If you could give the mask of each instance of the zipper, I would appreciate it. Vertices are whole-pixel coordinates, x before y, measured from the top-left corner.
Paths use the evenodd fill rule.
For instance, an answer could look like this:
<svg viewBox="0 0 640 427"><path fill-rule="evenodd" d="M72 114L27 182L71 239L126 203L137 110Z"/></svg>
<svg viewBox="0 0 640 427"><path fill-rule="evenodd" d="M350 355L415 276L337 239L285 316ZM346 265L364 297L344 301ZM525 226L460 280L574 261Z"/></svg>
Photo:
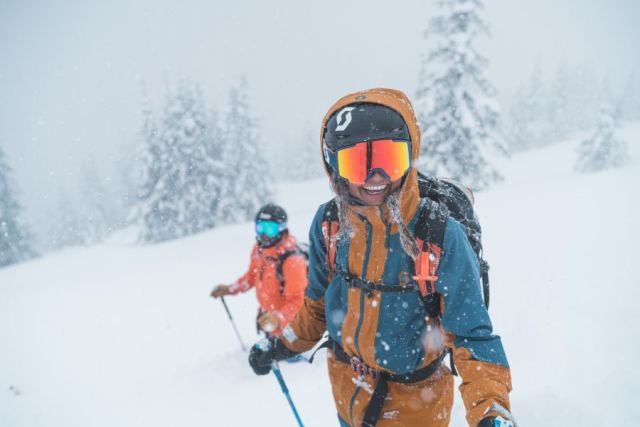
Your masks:
<svg viewBox="0 0 640 427"><path fill-rule="evenodd" d="M365 225L367 238L366 241L365 258L364 256L363 265L362 275L366 280L366 273L368 265L372 242L372 225L365 217L361 216L360 217L363 221ZM359 336L362 326L364 318L364 312L365 294L362 289L359 289L360 293L360 314L357 326L354 335L354 344L360 360L362 360L362 356L359 344Z"/></svg>

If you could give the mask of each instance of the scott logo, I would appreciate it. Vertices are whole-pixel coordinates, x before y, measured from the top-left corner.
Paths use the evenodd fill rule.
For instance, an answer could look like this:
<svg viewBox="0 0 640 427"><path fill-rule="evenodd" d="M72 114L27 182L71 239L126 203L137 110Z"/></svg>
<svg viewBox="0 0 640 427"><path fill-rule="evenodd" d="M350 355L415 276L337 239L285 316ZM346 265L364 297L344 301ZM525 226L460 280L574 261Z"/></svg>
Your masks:
<svg viewBox="0 0 640 427"><path fill-rule="evenodd" d="M355 109L355 107L344 107L338 114L336 119L337 125L334 131L344 131L352 121L352 116L351 111Z"/></svg>

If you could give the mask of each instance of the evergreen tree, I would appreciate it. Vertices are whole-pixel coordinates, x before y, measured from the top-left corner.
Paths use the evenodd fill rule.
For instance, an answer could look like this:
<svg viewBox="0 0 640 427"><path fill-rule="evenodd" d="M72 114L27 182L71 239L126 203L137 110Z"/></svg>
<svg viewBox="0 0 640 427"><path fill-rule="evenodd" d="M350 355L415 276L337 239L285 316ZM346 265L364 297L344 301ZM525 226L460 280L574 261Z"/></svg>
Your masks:
<svg viewBox="0 0 640 427"><path fill-rule="evenodd" d="M3 150L0 147L0 268L9 265L28 259L36 255L35 251L32 246L32 236L29 229L22 219L22 213L23 209L19 203L16 197L11 168L5 163Z"/></svg>
<svg viewBox="0 0 640 427"><path fill-rule="evenodd" d="M633 71L629 76L623 90L623 92L620 98L620 103L619 107L621 115L624 120L640 120L640 80L637 71Z"/></svg>
<svg viewBox="0 0 640 427"><path fill-rule="evenodd" d="M527 87L519 89L510 107L506 131L511 149L515 151L519 151L528 149L549 143L549 134L547 118L545 112L545 106L546 96L541 69L537 64L531 76Z"/></svg>
<svg viewBox="0 0 640 427"><path fill-rule="evenodd" d="M279 154L273 159L273 163L277 165L277 169L279 174L279 178L289 180L300 181L323 177L323 171L322 162L319 161L320 151L318 138L314 132L307 130L301 135L289 134L287 139L283 146L278 147L273 151Z"/></svg>
<svg viewBox="0 0 640 427"><path fill-rule="evenodd" d="M547 108L547 119L551 129L550 136L551 140L557 142L568 138L575 127L573 123L570 91L571 77L566 65L562 64L557 70L554 78L550 86L550 90Z"/></svg>
<svg viewBox="0 0 640 427"><path fill-rule="evenodd" d="M114 202L111 197L102 181L98 175L98 170L93 160L90 160L84 168L81 191L82 197L79 208L79 218L78 231L85 245L91 245L103 241L107 234L113 231L113 226L115 221L112 209Z"/></svg>
<svg viewBox="0 0 640 427"><path fill-rule="evenodd" d="M141 220L142 226L140 240L147 242L158 242L189 235L215 226L214 200L219 194L221 184L216 166L219 162L211 158L211 133L202 95L198 87L187 81L182 81L175 91L169 94L160 123L157 126L150 111L144 112L143 135L145 139L145 149L143 155L144 164L136 216Z"/></svg>
<svg viewBox="0 0 640 427"><path fill-rule="evenodd" d="M225 222L235 223L253 218L259 207L272 199L273 191L273 177L267 161L266 150L259 138L256 120L251 116L245 80L230 90L228 108L222 128L224 135L224 144L222 150L222 160L225 166L223 176L224 184L222 193L218 203L219 217Z"/></svg>
<svg viewBox="0 0 640 427"><path fill-rule="evenodd" d="M50 228L47 234L47 240L46 244L49 249L60 249L73 246L81 245L85 243L85 239L83 235L80 214L77 209L78 204L71 201L68 197L65 191L61 191L58 200L57 205L53 211L51 218L52 219Z"/></svg>
<svg viewBox="0 0 640 427"><path fill-rule="evenodd" d="M582 142L578 149L578 158L575 167L576 170L583 173L592 172L623 166L628 162L629 158L626 144L615 136L616 128L613 109L611 106L605 105L601 109L597 128L591 136Z"/></svg>
<svg viewBox="0 0 640 427"><path fill-rule="evenodd" d="M582 132L586 129L590 129L598 119L598 115L599 105L610 102L611 96L608 80L606 78L601 84L597 73L591 66L581 66L571 73L569 96L569 129L570 133Z"/></svg>
<svg viewBox="0 0 640 427"><path fill-rule="evenodd" d="M433 46L423 61L416 98L417 116L423 130L423 140L420 167L425 168L429 173L450 177L476 189L487 188L491 183L501 180L501 175L489 159L495 152L506 153L506 147L498 131L499 116L494 89L486 77L487 60L477 52L473 45L478 36L489 34L488 27L481 17L482 5L481 0L440 0L441 14L433 18L425 34L427 41L433 38Z"/></svg>

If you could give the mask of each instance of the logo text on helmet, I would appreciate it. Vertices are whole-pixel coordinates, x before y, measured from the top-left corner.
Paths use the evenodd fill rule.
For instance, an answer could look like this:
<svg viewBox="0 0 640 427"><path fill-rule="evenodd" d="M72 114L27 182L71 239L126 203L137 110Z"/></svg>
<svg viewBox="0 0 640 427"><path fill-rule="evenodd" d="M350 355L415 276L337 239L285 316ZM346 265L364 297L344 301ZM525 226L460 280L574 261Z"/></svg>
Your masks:
<svg viewBox="0 0 640 427"><path fill-rule="evenodd" d="M344 131L352 121L352 116L351 111L356 108L352 106L350 107L346 107L341 110L338 114L336 119L337 125L334 131ZM346 116L343 123L343 117L346 113Z"/></svg>

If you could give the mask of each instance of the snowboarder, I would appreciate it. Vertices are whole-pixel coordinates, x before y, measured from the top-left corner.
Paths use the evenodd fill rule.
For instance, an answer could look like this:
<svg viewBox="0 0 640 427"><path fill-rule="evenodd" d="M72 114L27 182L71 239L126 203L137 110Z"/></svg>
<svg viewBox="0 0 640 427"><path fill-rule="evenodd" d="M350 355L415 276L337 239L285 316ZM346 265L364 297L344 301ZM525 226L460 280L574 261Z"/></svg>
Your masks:
<svg viewBox="0 0 640 427"><path fill-rule="evenodd" d="M257 318L257 328L272 336L278 336L284 327L288 325L302 306L307 285L307 264L306 253L299 248L293 235L288 232L287 213L282 207L272 204L267 204L260 209L255 218L256 237L257 241L252 250L250 264L246 273L232 284L221 284L215 287L210 295L214 298L245 292L254 287L260 306Z"/></svg>
<svg viewBox="0 0 640 427"><path fill-rule="evenodd" d="M269 373L272 361L282 360L310 349L327 333L329 375L340 426L424 426L439 427L449 425L453 396L452 370L443 363L448 352L462 380L460 388L469 426L514 426L508 395L511 389L510 370L500 338L493 334L491 322L482 298L479 263L462 226L441 207L420 197L416 165L420 151L420 132L410 100L401 92L390 89L373 89L344 96L332 106L323 120L321 138L325 167L336 197L318 209L310 230L309 283L303 308L279 338L270 338L251 347L249 362L255 373L261 375ZM441 230L439 246L430 239Z"/></svg>

